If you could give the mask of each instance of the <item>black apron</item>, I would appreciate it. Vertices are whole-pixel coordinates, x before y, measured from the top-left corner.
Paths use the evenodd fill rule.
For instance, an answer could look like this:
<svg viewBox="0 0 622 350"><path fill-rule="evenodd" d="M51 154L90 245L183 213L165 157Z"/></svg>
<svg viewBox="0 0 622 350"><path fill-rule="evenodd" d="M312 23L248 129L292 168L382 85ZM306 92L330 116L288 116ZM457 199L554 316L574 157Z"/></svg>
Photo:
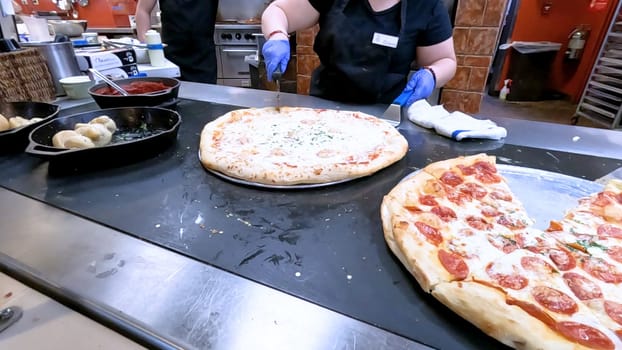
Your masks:
<svg viewBox="0 0 622 350"><path fill-rule="evenodd" d="M181 80L216 84L217 76L217 64L214 40L214 28L219 0L160 0L162 31L162 41L168 45L164 50L166 58L180 67Z"/></svg>
<svg viewBox="0 0 622 350"><path fill-rule="evenodd" d="M313 72L310 91L311 95L334 100L358 103L389 103L398 96L405 86L407 77L416 54L416 36L408 32L406 27L407 1L401 0L400 7L399 40L396 48L386 47L372 43L373 28L363 28L344 12L349 1L368 1L366 0L337 0L331 9L319 18L320 29L315 39L314 48L320 59L321 65Z"/></svg>

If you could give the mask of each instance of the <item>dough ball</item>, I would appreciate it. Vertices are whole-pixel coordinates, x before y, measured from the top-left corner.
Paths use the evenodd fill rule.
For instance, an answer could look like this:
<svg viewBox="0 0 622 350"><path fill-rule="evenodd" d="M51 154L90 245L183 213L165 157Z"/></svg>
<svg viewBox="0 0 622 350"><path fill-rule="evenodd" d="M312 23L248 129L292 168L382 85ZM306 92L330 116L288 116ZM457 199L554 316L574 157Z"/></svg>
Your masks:
<svg viewBox="0 0 622 350"><path fill-rule="evenodd" d="M93 123L95 124L77 124L75 131L79 134L87 137L93 142L95 146L103 146L110 143L112 137L112 133L102 124Z"/></svg>
<svg viewBox="0 0 622 350"><path fill-rule="evenodd" d="M10 125L8 120L1 114L0 115L0 132L3 131L9 130L10 129Z"/></svg>
<svg viewBox="0 0 622 350"><path fill-rule="evenodd" d="M29 121L30 124L36 123L43 120L43 118L33 117L35 118L31 118Z"/></svg>
<svg viewBox="0 0 622 350"><path fill-rule="evenodd" d="M111 133L114 133L117 129L115 122L109 117L105 115L103 115L93 119L88 123L93 124L101 124L105 126Z"/></svg>
<svg viewBox="0 0 622 350"><path fill-rule="evenodd" d="M54 146L60 148L91 148L96 146L89 138L78 133L74 130L63 130L58 132L53 136L52 141Z"/></svg>
<svg viewBox="0 0 622 350"><path fill-rule="evenodd" d="M72 136L80 135L78 133L73 130L63 130L58 132L53 136L52 141L54 147L63 148L65 148L64 144L65 144L66 139Z"/></svg>
<svg viewBox="0 0 622 350"><path fill-rule="evenodd" d="M11 129L17 128L31 124L29 120L19 116L17 116L9 119L9 124Z"/></svg>
<svg viewBox="0 0 622 350"><path fill-rule="evenodd" d="M72 136L66 139L64 145L66 146L63 148L76 149L91 148L95 147L95 145L92 140L87 137L78 134L77 136Z"/></svg>

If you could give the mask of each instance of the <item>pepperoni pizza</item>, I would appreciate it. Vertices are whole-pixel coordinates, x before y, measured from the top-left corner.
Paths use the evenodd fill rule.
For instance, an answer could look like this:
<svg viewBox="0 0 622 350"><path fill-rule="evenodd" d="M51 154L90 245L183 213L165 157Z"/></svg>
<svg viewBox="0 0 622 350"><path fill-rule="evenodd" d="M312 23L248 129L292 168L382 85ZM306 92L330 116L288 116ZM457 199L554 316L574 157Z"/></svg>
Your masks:
<svg viewBox="0 0 622 350"><path fill-rule="evenodd" d="M602 191L583 199L559 221L552 221L547 230L536 229L523 206L515 197L504 179L497 171L494 157L481 154L433 163L400 183L382 200L381 213L385 238L389 247L414 276L422 288L458 314L504 344L521 349L622 349L622 182L612 182Z"/></svg>

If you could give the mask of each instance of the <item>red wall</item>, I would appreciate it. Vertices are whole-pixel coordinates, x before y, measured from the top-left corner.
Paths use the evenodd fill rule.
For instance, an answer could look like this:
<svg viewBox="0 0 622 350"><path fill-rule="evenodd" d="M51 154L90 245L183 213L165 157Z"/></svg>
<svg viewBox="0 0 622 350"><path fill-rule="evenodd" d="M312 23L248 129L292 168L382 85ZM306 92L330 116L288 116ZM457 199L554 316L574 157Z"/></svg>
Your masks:
<svg viewBox="0 0 622 350"><path fill-rule="evenodd" d="M545 0L520 0L515 25L510 41L549 41L563 44L555 59L551 71L549 88L567 95L576 103L580 98L600 48L601 43L608 29L611 18L619 0L609 0L606 8L600 11L591 11L589 7L591 0L547 0L552 3L551 12L545 16L541 12L541 7ZM589 25L591 29L582 57L578 62L564 61L563 55L567 47L568 37L575 27L582 24ZM507 61L503 70L507 71Z"/></svg>
<svg viewBox="0 0 622 350"><path fill-rule="evenodd" d="M129 22L128 15L135 12L136 0L90 0L86 7L81 7L76 4L79 16L78 19L87 19L89 28L102 28L129 27ZM31 0L27 0L28 4L22 6L22 10L23 14L29 14L35 11L60 11L51 0L39 0L39 5L33 5ZM21 0L18 1L21 4Z"/></svg>

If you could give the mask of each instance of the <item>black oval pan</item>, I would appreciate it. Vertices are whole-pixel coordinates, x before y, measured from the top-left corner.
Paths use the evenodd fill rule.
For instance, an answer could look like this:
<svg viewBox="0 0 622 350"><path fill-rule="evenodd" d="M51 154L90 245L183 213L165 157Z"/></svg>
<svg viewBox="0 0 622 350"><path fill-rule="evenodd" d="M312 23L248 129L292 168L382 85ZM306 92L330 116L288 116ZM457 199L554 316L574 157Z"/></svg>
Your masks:
<svg viewBox="0 0 622 350"><path fill-rule="evenodd" d="M22 152L29 142L28 136L31 131L38 126L41 125L57 116L61 108L57 105L41 102L21 101L23 102L4 102L0 103L0 113L8 119L13 117L20 116L26 119L37 118L42 118L42 120L25 126L0 132L0 153Z"/></svg>
<svg viewBox="0 0 622 350"><path fill-rule="evenodd" d="M176 139L181 120L181 116L175 111L156 107L123 107L98 110L80 113L55 119L40 126L33 130L29 136L30 143L26 149L27 153L41 158L70 165L108 164L124 163L129 159L136 160L152 156L171 145ZM53 147L52 136L62 130L73 130L76 123L87 123L95 117L106 115L116 122L117 128L110 143L104 146L84 149L69 149Z"/></svg>

